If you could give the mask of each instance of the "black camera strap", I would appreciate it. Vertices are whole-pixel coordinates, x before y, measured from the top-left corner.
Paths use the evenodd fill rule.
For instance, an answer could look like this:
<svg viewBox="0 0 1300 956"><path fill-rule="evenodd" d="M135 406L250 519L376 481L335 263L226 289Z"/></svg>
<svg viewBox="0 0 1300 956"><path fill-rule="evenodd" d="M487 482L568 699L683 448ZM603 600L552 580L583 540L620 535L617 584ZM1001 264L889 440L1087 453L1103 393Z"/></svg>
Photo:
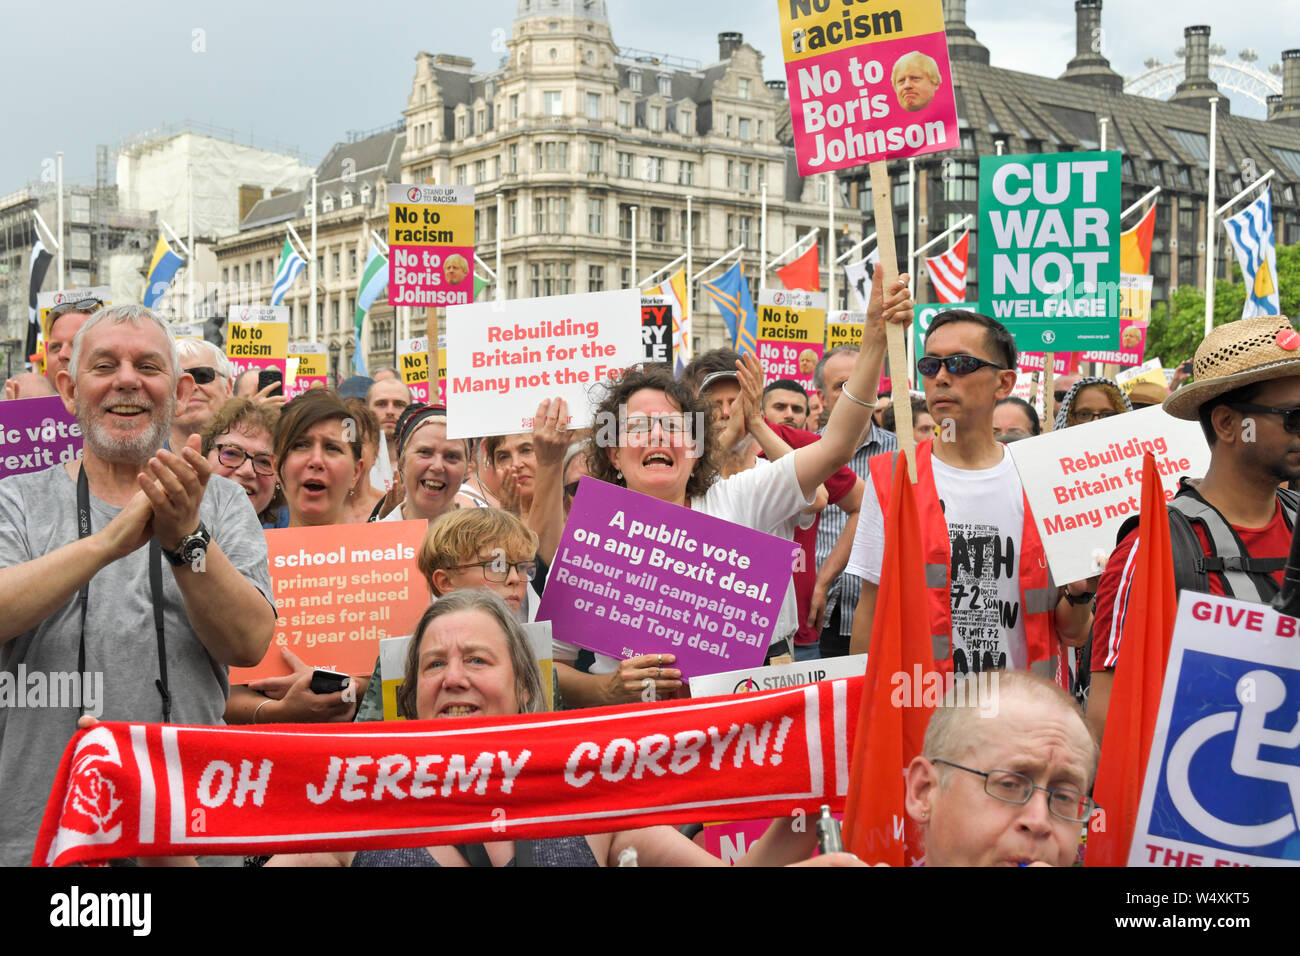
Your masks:
<svg viewBox="0 0 1300 956"><path fill-rule="evenodd" d="M155 536L149 542L150 558L149 578L153 606L160 675L155 683L162 700L162 723L170 723L171 711L171 700L167 680L167 668L165 652L161 550L158 540ZM90 536L92 529L88 484L84 463L79 470L77 486L78 520L78 538L83 539ZM89 580L80 588L80 633L77 672L84 675L86 652L86 621L88 609ZM80 712L85 713L84 702Z"/></svg>

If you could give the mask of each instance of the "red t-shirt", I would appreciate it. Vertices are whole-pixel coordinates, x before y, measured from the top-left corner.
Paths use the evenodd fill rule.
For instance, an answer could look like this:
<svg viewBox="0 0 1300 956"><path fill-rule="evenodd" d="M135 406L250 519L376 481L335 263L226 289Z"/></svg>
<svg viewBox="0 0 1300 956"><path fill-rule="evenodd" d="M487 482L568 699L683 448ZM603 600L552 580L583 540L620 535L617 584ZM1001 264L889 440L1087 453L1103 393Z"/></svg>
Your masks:
<svg viewBox="0 0 1300 956"><path fill-rule="evenodd" d="M799 619L799 628L794 643L801 645L815 643L819 638L819 632L805 625L816 580L817 571L815 553L816 537L821 517L818 513L808 529L795 529L793 540L802 550L802 561L793 576ZM849 467L843 466L825 482L829 503L835 504L852 490L858 477ZM769 426L794 450L820 440L821 436L805 430L768 422Z"/></svg>
<svg viewBox="0 0 1300 956"><path fill-rule="evenodd" d="M1132 579L1124 574L1129 557L1137 540L1136 529L1120 542L1110 557L1098 586L1093 628L1092 671L1113 669L1118 656L1118 636L1113 626L1114 610L1121 591L1127 596ZM1263 528L1233 527L1249 556L1259 559L1286 557L1289 551L1292 534L1287 528L1279 501L1273 519ZM1208 576L1209 592L1220 597L1225 594L1221 577L1212 571ZM1205 557L1211 557L1209 541L1201 525L1192 523ZM1283 578L1283 568L1273 573L1280 588Z"/></svg>

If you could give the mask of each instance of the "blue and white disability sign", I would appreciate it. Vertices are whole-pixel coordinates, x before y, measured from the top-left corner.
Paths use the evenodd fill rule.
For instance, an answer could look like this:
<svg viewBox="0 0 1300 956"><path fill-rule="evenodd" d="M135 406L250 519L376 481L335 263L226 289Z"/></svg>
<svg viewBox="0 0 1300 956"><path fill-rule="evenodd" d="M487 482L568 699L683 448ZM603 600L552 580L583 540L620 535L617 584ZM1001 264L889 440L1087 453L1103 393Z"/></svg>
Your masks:
<svg viewBox="0 0 1300 956"><path fill-rule="evenodd" d="M1300 620L1278 614L1267 606L1185 591L1180 600L1156 729L1128 863L1132 866L1300 865Z"/></svg>

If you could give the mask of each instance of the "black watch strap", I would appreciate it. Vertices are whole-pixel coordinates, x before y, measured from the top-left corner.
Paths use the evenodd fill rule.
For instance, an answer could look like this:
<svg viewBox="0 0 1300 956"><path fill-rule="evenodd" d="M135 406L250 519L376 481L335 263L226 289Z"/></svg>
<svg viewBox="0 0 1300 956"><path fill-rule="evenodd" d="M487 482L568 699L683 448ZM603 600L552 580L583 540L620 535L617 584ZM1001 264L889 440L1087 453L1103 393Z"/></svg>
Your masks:
<svg viewBox="0 0 1300 956"><path fill-rule="evenodd" d="M162 552L171 564L178 567L192 563L198 552L205 552L211 540L210 534L201 521L195 531L183 538L175 550Z"/></svg>

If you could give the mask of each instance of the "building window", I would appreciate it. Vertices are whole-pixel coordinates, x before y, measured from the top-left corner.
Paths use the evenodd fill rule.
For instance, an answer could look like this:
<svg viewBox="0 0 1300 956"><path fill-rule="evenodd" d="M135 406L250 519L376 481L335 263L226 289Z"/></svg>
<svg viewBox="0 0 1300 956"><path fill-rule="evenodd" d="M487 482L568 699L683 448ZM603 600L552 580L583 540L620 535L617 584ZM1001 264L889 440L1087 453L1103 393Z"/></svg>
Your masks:
<svg viewBox="0 0 1300 956"><path fill-rule="evenodd" d="M700 233L700 212L692 211L690 222L691 228L688 234L686 211L682 210L680 214L680 228L681 240L684 246L688 241L693 246L703 245L703 238Z"/></svg>
<svg viewBox="0 0 1300 956"><path fill-rule="evenodd" d="M618 106L618 122L620 126L629 127L632 125L632 116L633 112L631 103L626 101L619 101Z"/></svg>
<svg viewBox="0 0 1300 956"><path fill-rule="evenodd" d="M945 201L956 202L969 202L973 203L978 201L978 167L976 163L956 161L944 164L943 189L943 197Z"/></svg>
<svg viewBox="0 0 1300 956"><path fill-rule="evenodd" d="M631 271L630 267L625 266L621 268L621 287L625 289L632 287Z"/></svg>
<svg viewBox="0 0 1300 956"><path fill-rule="evenodd" d="M518 268L514 266L507 267L506 296L508 298L513 299L518 297Z"/></svg>
<svg viewBox="0 0 1300 956"><path fill-rule="evenodd" d="M820 204L827 204L829 195L826 177L820 175L816 177L816 188L817 202Z"/></svg>
<svg viewBox="0 0 1300 956"><path fill-rule="evenodd" d="M353 276L357 273L358 259L357 250L353 248L349 250L349 268L348 275Z"/></svg>
<svg viewBox="0 0 1300 956"><path fill-rule="evenodd" d="M518 214L518 201L513 199L508 201L507 206L508 229L509 235L516 235L519 233Z"/></svg>
<svg viewBox="0 0 1300 956"><path fill-rule="evenodd" d="M331 301L331 325L330 332L338 331L340 327L341 309L341 302L338 298Z"/></svg>
<svg viewBox="0 0 1300 956"><path fill-rule="evenodd" d="M739 98L747 100L750 98L751 82L748 78L740 78L738 81L738 94Z"/></svg>
<svg viewBox="0 0 1300 956"><path fill-rule="evenodd" d="M587 117L592 120L597 120L601 119L601 94L597 93L588 92L586 96Z"/></svg>
<svg viewBox="0 0 1300 956"><path fill-rule="evenodd" d="M562 91L543 91L543 114L547 116L557 117L562 115Z"/></svg>
<svg viewBox="0 0 1300 956"><path fill-rule="evenodd" d="M694 163L689 161L681 161L679 164L679 171L678 184L681 185L689 186L694 184Z"/></svg>
<svg viewBox="0 0 1300 956"><path fill-rule="evenodd" d="M589 172L597 173L602 171L603 159L603 144L596 142L591 142L589 145L589 162L588 164Z"/></svg>
<svg viewBox="0 0 1300 956"><path fill-rule="evenodd" d="M510 144L507 151L507 167L509 172L513 174L519 172L518 156L519 152L518 144Z"/></svg>
<svg viewBox="0 0 1300 956"><path fill-rule="evenodd" d="M658 90L660 95L666 97L671 97L671 76L667 74L660 74L658 77Z"/></svg>
<svg viewBox="0 0 1300 956"><path fill-rule="evenodd" d="M341 193L340 202L340 208L350 208L353 204L353 196L351 191L346 189Z"/></svg>
<svg viewBox="0 0 1300 956"><path fill-rule="evenodd" d="M656 183L663 181L663 158L652 156L645 158L645 181Z"/></svg>
<svg viewBox="0 0 1300 956"><path fill-rule="evenodd" d="M588 230L589 234L598 236L603 234L603 199L588 199Z"/></svg>
<svg viewBox="0 0 1300 956"><path fill-rule="evenodd" d="M520 115L520 95L516 93L509 96L509 115L511 119L518 119Z"/></svg>
<svg viewBox="0 0 1300 956"><path fill-rule="evenodd" d="M752 186L752 164L748 163L740 163L740 189L746 192L750 191Z"/></svg>
<svg viewBox="0 0 1300 956"><path fill-rule="evenodd" d="M655 242L664 243L668 242L668 232L669 210L661 208L652 208L650 219L650 239Z"/></svg>
<svg viewBox="0 0 1300 956"><path fill-rule="evenodd" d="M734 117L731 115L727 115L725 120L726 128L726 134L727 138L734 138Z"/></svg>
<svg viewBox="0 0 1300 956"><path fill-rule="evenodd" d="M486 112L484 108L479 108L475 114L475 131L482 133L486 131Z"/></svg>
<svg viewBox="0 0 1300 956"><path fill-rule="evenodd" d="M597 292L604 291L605 287L604 272L604 267L599 265L590 265L588 268L588 292Z"/></svg>
<svg viewBox="0 0 1300 956"><path fill-rule="evenodd" d="M621 151L617 153L617 173L619 177L630 178L632 174L633 154Z"/></svg>
<svg viewBox="0 0 1300 956"><path fill-rule="evenodd" d="M563 141L550 141L543 143L535 144L535 168L539 170L543 169L550 170L562 170L567 169L567 155L568 143Z"/></svg>
<svg viewBox="0 0 1300 956"><path fill-rule="evenodd" d="M743 117L739 119L739 135L741 140L748 141L751 139L752 127L752 122L749 118Z"/></svg>
<svg viewBox="0 0 1300 956"><path fill-rule="evenodd" d="M677 126L679 134L685 136L689 136L693 132L694 126L694 114L690 112L678 109L677 118Z"/></svg>
<svg viewBox="0 0 1300 956"><path fill-rule="evenodd" d="M540 197L534 199L534 209L535 213L534 232L539 233L562 234L567 233L568 215L568 197Z"/></svg>
<svg viewBox="0 0 1300 956"><path fill-rule="evenodd" d="M229 268L223 268L222 273L222 285L229 285Z"/></svg>
<svg viewBox="0 0 1300 956"><path fill-rule="evenodd" d="M455 176L457 185L467 185L467 167L465 164L461 164L455 167Z"/></svg>
<svg viewBox="0 0 1300 956"><path fill-rule="evenodd" d="M466 139L468 132L468 115L462 114L456 118L456 130L457 139Z"/></svg>
<svg viewBox="0 0 1300 956"><path fill-rule="evenodd" d="M339 252L333 252L331 256L332 278L341 278L341 256ZM259 262L257 272L259 273L257 278L259 283L261 280L260 271L260 264Z"/></svg>
<svg viewBox="0 0 1300 956"><path fill-rule="evenodd" d="M548 263L533 263L532 268L532 297L563 295L572 293L572 264L550 262Z"/></svg>
<svg viewBox="0 0 1300 956"><path fill-rule="evenodd" d="M727 248L733 248L738 245L742 245L748 248L753 248L752 216L744 216L728 215L727 220Z"/></svg>
<svg viewBox="0 0 1300 956"><path fill-rule="evenodd" d="M619 209L619 238L631 241L633 232L633 206L629 204L620 204Z"/></svg>
<svg viewBox="0 0 1300 956"><path fill-rule="evenodd" d="M735 171L736 163L732 160L727 160L726 165L726 185L728 189L735 189Z"/></svg>
<svg viewBox="0 0 1300 956"><path fill-rule="evenodd" d="M332 195L327 193L321 200L321 206L322 212L327 213L331 212L333 209L334 201Z"/></svg>
<svg viewBox="0 0 1300 956"><path fill-rule="evenodd" d="M486 181L487 177L487 163L486 159L480 159L475 161L474 166L474 180L476 184L480 184Z"/></svg>
<svg viewBox="0 0 1300 956"><path fill-rule="evenodd" d="M370 203L371 193L371 186L367 183L363 183L360 188L360 193L361 203L364 205Z"/></svg>
<svg viewBox="0 0 1300 956"><path fill-rule="evenodd" d="M631 91L639 93L642 91L642 74L640 70L634 70L629 72L629 84Z"/></svg>
<svg viewBox="0 0 1300 956"><path fill-rule="evenodd" d="M650 129L657 132L662 130L662 107L657 106L650 106L648 110L649 124Z"/></svg>

